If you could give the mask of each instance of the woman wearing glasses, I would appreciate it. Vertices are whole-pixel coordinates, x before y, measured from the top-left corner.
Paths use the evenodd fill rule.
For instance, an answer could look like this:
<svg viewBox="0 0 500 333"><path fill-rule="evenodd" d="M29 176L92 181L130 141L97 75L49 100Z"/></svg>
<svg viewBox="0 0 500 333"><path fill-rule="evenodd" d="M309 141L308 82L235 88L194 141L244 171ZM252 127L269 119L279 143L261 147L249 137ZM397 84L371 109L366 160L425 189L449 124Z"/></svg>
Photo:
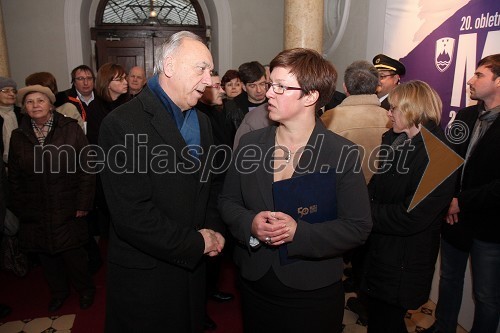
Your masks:
<svg viewBox="0 0 500 333"><path fill-rule="evenodd" d="M22 116L21 115L20 108L16 106L17 86L16 82L9 78L5 77L0 77L0 149L1 157L6 164L8 161L8 157L10 140L12 131L17 128Z"/></svg>
<svg viewBox="0 0 500 333"><path fill-rule="evenodd" d="M95 91L96 97L95 101L91 106L87 115L87 136L91 144L97 144L100 125L105 116L117 107L125 102L129 99L128 93L128 84L125 70L121 65L112 63L106 63L100 67L97 73L95 84Z"/></svg>
<svg viewBox="0 0 500 333"><path fill-rule="evenodd" d="M128 92L128 84L125 70L121 65L112 63L106 63L99 68L95 82L95 99L89 106L87 114L87 136L89 143L97 145L100 127L103 120L110 112L130 99ZM99 175L97 177L95 199L95 208L89 217L90 223L96 233L102 236L107 236L110 222L110 215ZM91 271L96 272L100 266L101 262L99 251L92 241L92 237L90 237L90 241Z"/></svg>
<svg viewBox="0 0 500 333"><path fill-rule="evenodd" d="M384 157L368 186L371 200L373 224L366 261L366 274L362 283L362 291L367 300L369 317L368 322L368 332L407 332L404 318L407 310L417 308L428 301L440 240L440 226L451 201L454 188L454 177L439 175L439 161L434 161L432 169L429 163L428 151L434 151L446 142L443 132L439 127L442 108L442 103L437 93L427 83L420 81L409 81L394 88L389 94L390 107L388 114L393 128L383 135L381 150ZM436 182L429 193L418 199L414 197L419 187L426 188L430 179Z"/></svg>
<svg viewBox="0 0 500 333"><path fill-rule="evenodd" d="M359 168L357 149L353 143L327 130L315 116L315 112L327 103L334 91L337 74L335 68L318 53L308 49L297 48L283 51L274 58L270 65L271 73L267 91L269 118L278 124L246 134L242 137L225 181L224 188L219 200L219 209L236 242L234 257L240 271L244 332L341 332L344 304L344 294L341 280L343 272L342 253L365 242L371 228L370 208L364 177ZM298 192L273 197L273 188L280 182L321 172L327 173L336 184L334 186L318 184L316 193L328 193L337 209L334 215L329 215L317 223L308 223L306 217L299 217L293 212L287 213L274 209L277 202L292 200ZM310 214L317 213L316 209L313 205L307 208ZM355 152L348 154L343 149Z"/></svg>

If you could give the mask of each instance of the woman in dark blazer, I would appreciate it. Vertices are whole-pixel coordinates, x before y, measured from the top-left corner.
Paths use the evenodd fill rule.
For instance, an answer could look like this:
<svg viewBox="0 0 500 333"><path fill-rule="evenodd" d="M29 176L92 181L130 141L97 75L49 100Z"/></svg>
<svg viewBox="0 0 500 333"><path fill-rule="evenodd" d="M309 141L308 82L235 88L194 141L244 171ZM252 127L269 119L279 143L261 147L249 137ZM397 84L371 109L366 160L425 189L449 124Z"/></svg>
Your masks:
<svg viewBox="0 0 500 333"><path fill-rule="evenodd" d="M344 297L341 281L343 269L342 253L363 243L368 236L371 226L368 197L362 172L354 172L358 161L354 144L327 130L315 116L315 112L328 101L335 88L336 72L334 67L313 50L298 48L281 52L271 63L271 80L268 84L269 117L279 124L252 132L242 137L232 165L227 174L223 191L219 201L219 209L236 242L234 257L240 271L244 332L340 332L342 328ZM306 174L335 169L337 217L313 225L283 212L275 211L273 197L273 183ZM290 263L280 262L280 254L286 246ZM349 148L355 152L347 155L343 148Z"/></svg>
<svg viewBox="0 0 500 333"><path fill-rule="evenodd" d="M95 183L95 176L90 172L85 172L81 167L87 165L86 154L80 154L88 142L76 120L54 112L55 97L49 88L38 85L32 85L18 90L18 100L28 115L22 119L20 127L12 132L9 155L9 181L11 188L11 209L20 221L19 239L23 249L38 254L48 283L52 298L48 308L50 312L58 310L70 294L68 279L80 294L80 308L85 309L91 306L94 298L95 288L87 268L87 253L83 247L88 241L87 223L84 218L92 206Z"/></svg>
<svg viewBox="0 0 500 333"><path fill-rule="evenodd" d="M454 176L447 178L419 202L410 205L429 163L423 132L429 136L433 135L445 143L443 131L439 128L442 106L441 100L435 91L423 81L410 81L396 87L388 96L391 107L388 112L393 128L382 136L382 150L387 158L380 163L378 172L374 175L369 184L369 190L372 206L373 229L368 241L369 248L366 261L367 265L366 274L362 283L362 291L367 295L369 319L368 324L368 332L407 332L404 317L408 309L415 309L428 301L440 239L440 226L452 197Z"/></svg>

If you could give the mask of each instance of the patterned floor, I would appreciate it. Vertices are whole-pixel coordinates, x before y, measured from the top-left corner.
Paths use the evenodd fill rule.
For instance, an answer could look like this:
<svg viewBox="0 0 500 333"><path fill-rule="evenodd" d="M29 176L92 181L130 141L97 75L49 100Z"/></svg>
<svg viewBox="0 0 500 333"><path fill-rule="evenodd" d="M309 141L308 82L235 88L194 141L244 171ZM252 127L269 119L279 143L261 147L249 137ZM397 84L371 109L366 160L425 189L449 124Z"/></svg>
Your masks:
<svg viewBox="0 0 500 333"><path fill-rule="evenodd" d="M0 333L70 333L75 318L75 314L57 317L30 319L19 321L8 322L4 324L0 324ZM434 321L433 313L434 315L435 304L430 301L417 310L409 311L405 319L407 328L409 333L417 333L431 326ZM343 324L345 325L343 333L366 333L367 327L358 322L358 315L345 308ZM346 300L350 297L355 296L355 293L346 293ZM460 327L457 330L458 333L468 333Z"/></svg>
<svg viewBox="0 0 500 333"><path fill-rule="evenodd" d="M407 329L409 333L418 333L431 326L434 322L434 312L436 305L430 300L417 310L412 310L407 313L405 320ZM343 333L367 333L367 327L362 325L358 320L358 315L350 311L346 308L344 311L344 317L343 321L344 327ZM356 293L346 293L346 300L351 297L356 296ZM467 331L460 327L457 328L457 333L467 333Z"/></svg>
<svg viewBox="0 0 500 333"><path fill-rule="evenodd" d="M0 333L16 333L20 332L25 333L70 333L76 316L75 314L68 315L49 317L13 321L1 324L0 329Z"/></svg>

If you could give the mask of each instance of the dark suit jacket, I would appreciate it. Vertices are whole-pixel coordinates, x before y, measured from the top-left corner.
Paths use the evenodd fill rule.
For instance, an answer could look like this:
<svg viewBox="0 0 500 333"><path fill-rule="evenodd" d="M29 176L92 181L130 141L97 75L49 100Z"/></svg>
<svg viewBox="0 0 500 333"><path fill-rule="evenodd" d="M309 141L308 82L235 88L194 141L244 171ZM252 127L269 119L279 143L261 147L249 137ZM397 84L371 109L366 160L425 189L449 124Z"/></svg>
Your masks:
<svg viewBox="0 0 500 333"><path fill-rule="evenodd" d="M381 103L381 107L387 110L389 110L390 106L389 101L388 103L388 98L385 98Z"/></svg>
<svg viewBox="0 0 500 333"><path fill-rule="evenodd" d="M298 167L309 172L318 171L325 166L337 168L337 206L338 216L336 220L313 224L299 220L293 242L287 245L289 256L300 256L303 260L286 265L280 265L278 252L276 248L263 245L253 248L249 244L252 220L259 211L274 211L272 192L273 173L268 171L271 164L271 157L275 141L276 126L271 126L248 133L241 138L238 150L235 154L235 162L228 171L222 195L219 200L219 209L232 234L237 239L234 256L244 278L253 281L262 278L271 267L281 282L290 287L302 290L311 290L331 285L341 279L343 270L342 254L346 251L362 244L367 238L372 225L367 190L362 172L354 173L355 164L360 169L359 159L353 154L342 153L343 148L355 144L327 130L322 123L318 120L308 143L311 147L312 155L304 151ZM249 163L243 163L238 151L246 150L248 145L252 145L262 154L252 159L256 166L253 172L238 172L236 166L242 171ZM323 138L322 144L316 142L317 138Z"/></svg>
<svg viewBox="0 0 500 333"><path fill-rule="evenodd" d="M459 191L456 195L461 212L458 217L467 227L470 235L483 241L500 243L500 226L498 222L498 202L500 202L500 115L491 125L479 142L463 169L463 180L461 186L456 186ZM468 107L459 111L454 122L460 121L465 124L469 134L466 141L453 147L463 158L465 156L479 111L477 105ZM452 227L444 227L451 230Z"/></svg>
<svg viewBox="0 0 500 333"><path fill-rule="evenodd" d="M136 309L131 313L154 311L161 317L164 308L168 307L170 315L178 313L176 320L181 322L186 316L186 311L191 311L190 321L201 321L204 307L204 295L198 295L197 290L201 289L205 282L204 274L200 274L204 245L203 236L196 230L207 227L218 230L217 226L205 226L205 218L210 189L210 181L200 181L201 171L191 172L180 169L189 167L192 163L181 151L187 146L173 119L153 92L146 86L140 95L111 112L102 122L98 141L108 156L107 165L101 176L104 190L112 218L108 254L108 262L134 270L134 276L161 274L157 280L163 282L157 286L145 286L139 281L132 282L141 290L134 293L142 300L136 304L148 304L148 309ZM209 121L205 115L197 111L200 127L202 148L207 151L213 140ZM160 331L174 327L173 330L196 331L189 328L190 323L172 323L156 328ZM205 167L206 154L201 156L201 170ZM114 293L130 293L114 286ZM132 295L128 298L129 306L134 307L134 299ZM110 306L120 307L125 305L114 303ZM124 280L133 278L122 276ZM117 281L107 281L111 285Z"/></svg>

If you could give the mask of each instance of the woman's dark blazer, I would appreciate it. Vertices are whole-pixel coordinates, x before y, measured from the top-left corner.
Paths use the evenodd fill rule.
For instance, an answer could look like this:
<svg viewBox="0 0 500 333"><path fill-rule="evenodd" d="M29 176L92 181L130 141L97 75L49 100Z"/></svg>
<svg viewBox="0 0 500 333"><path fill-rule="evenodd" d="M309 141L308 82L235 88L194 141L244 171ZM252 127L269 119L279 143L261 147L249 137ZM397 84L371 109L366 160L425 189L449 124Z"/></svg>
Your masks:
<svg viewBox="0 0 500 333"><path fill-rule="evenodd" d="M301 220L297 221L298 225L293 241L287 244L289 257L298 256L303 260L280 266L279 252L276 248L260 245L254 248L249 245L252 221L256 214L262 211L274 211L272 191L273 175L270 169L275 142L276 126L272 126L249 133L243 136L234 157L234 161L227 174L223 191L219 199L219 209L230 231L237 241L234 251L235 260L244 278L253 281L261 279L271 267L282 283L290 287L301 290L313 290L333 284L341 279L343 268L342 253L364 243L371 229L371 218L367 191L357 154L357 148L353 143L327 130L321 122L317 121L306 150L302 154L298 167L292 177L298 176L297 170L304 170L311 173L336 167L337 205L338 219L315 224L310 224ZM243 151L259 153L246 159L254 162L243 162ZM254 164L253 171L239 172Z"/></svg>

